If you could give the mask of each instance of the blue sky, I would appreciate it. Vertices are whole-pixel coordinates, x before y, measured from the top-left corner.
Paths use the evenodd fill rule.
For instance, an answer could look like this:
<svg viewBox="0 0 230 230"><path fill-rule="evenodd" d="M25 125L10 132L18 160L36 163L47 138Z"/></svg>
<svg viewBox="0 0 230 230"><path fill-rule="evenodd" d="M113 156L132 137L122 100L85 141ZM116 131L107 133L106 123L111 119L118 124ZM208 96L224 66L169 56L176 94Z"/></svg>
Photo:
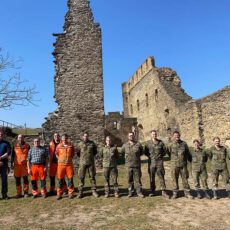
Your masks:
<svg viewBox="0 0 230 230"><path fill-rule="evenodd" d="M93 10L95 21L100 23L102 29L103 49L103 62L105 97L105 111L122 111L121 83L128 80L129 78L148 56L154 56L158 67L169 67L176 70L182 81L183 88L194 98L203 97L225 86L230 84L230 13L230 0L225 0L95 0L91 0L91 6ZM67 11L66 0L41 0L37 1L25 0L1 0L0 15L1 32L0 37L0 46L15 58L23 58L20 71L22 77L29 81L30 85L36 85L39 92L37 106L17 107L9 111L0 110L0 120L5 120L17 124L25 124L29 127L40 127L48 113L54 111L56 107L53 97L54 93L54 68L52 55L54 38L51 33L58 33L63 31L64 17Z"/></svg>

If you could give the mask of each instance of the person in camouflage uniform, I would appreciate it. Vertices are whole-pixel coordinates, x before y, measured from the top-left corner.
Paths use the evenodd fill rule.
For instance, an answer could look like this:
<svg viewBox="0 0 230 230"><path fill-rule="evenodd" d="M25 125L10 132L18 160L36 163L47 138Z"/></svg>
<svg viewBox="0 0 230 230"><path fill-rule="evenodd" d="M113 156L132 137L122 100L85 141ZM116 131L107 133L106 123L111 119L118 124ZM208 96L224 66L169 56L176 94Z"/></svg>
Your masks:
<svg viewBox="0 0 230 230"><path fill-rule="evenodd" d="M192 199L193 197L190 192L190 187L188 181L189 173L187 167L187 163L192 161L192 158L188 147L186 143L180 139L180 134L178 131L174 131L173 135L173 139L171 143L169 143L167 150L170 157L171 163L171 174L173 182L173 199L176 199L178 196L179 185L178 181L179 179L179 175L181 176L185 197L190 198Z"/></svg>
<svg viewBox="0 0 230 230"><path fill-rule="evenodd" d="M228 192L228 196L230 199L230 191L229 174L227 166L227 158L230 159L230 154L224 146L220 144L220 139L219 137L215 137L213 140L213 144L214 144L209 150L209 156L212 162L212 171L213 189L213 193L214 199L218 199L217 191L218 189L218 183L219 175L221 175L223 179L223 181L225 185L226 191Z"/></svg>
<svg viewBox="0 0 230 230"><path fill-rule="evenodd" d="M208 176L206 168L206 163L208 159L208 155L206 151L205 150L201 148L201 144L200 144L199 140L195 139L193 142L194 148L191 152L192 160L192 170L195 188L197 193L197 198L200 199L202 198L201 192L200 181L201 178L202 186L204 188L205 196L207 199L211 199L211 198L208 193L208 187L207 180Z"/></svg>
<svg viewBox="0 0 230 230"><path fill-rule="evenodd" d="M128 192L128 197L132 197L133 195L132 189L133 187L133 183L134 181L135 188L138 196L142 198L144 197L143 192L142 194L141 171L141 158L140 158L143 153L143 149L142 145L138 142L135 141L133 132L128 133L128 142L124 143L121 149L121 153L125 158L125 163L127 171L128 186L129 194Z"/></svg>
<svg viewBox="0 0 230 230"><path fill-rule="evenodd" d="M114 188L114 194L116 198L119 198L118 184L117 181L118 176L117 161L119 157L119 152L118 154L117 146L114 146L112 143L110 135L105 138L106 144L103 148L101 148L99 152L99 156L103 159L103 167L105 186L105 198L108 198L109 196L110 184L110 174L112 179Z"/></svg>
<svg viewBox="0 0 230 230"><path fill-rule="evenodd" d="M166 154L166 148L163 142L157 138L157 131L152 129L151 134L151 140L147 141L144 148L144 152L145 154L148 158L148 169L150 180L150 186L151 192L148 196L154 196L156 187L155 181L155 177L157 173L159 178L162 191L162 196L169 198L169 196L166 191L166 186L164 177L165 173L164 167L163 158Z"/></svg>
<svg viewBox="0 0 230 230"><path fill-rule="evenodd" d="M96 182L95 175L96 177L95 158L94 160L96 153L97 155L97 147L95 143L93 141L89 140L89 136L88 133L84 133L81 142L77 144L77 149L76 147L78 158L79 156L79 168L78 172L79 182L79 189L78 198L82 198L83 196L83 190L86 172L88 171L91 184L92 188L92 192L93 196L98 197L100 197L99 196L96 190Z"/></svg>

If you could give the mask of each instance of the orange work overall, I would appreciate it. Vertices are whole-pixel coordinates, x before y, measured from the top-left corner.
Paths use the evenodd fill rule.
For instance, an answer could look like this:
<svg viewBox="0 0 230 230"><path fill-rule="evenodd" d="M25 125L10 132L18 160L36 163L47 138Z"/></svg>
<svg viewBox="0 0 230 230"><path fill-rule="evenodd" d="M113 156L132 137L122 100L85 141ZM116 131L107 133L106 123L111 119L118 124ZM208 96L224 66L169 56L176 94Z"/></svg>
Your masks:
<svg viewBox="0 0 230 230"><path fill-rule="evenodd" d="M22 177L24 181L23 190L26 195L27 194L29 189L28 175L27 164L27 158L30 147L28 144L25 144L21 145L18 144L14 145L14 154L15 152L14 159L14 174L16 181L16 185L17 195L22 195L21 179Z"/></svg>
<svg viewBox="0 0 230 230"><path fill-rule="evenodd" d="M58 196L62 196L64 187L63 186L63 182L65 177L67 177L69 181L68 182L68 191L69 195L73 193L74 191L74 186L73 179L74 173L73 160L74 152L74 148L72 144L69 144L65 145L61 143L62 144L59 144L57 148L58 164L57 176L59 180L59 186L57 190L57 194Z"/></svg>

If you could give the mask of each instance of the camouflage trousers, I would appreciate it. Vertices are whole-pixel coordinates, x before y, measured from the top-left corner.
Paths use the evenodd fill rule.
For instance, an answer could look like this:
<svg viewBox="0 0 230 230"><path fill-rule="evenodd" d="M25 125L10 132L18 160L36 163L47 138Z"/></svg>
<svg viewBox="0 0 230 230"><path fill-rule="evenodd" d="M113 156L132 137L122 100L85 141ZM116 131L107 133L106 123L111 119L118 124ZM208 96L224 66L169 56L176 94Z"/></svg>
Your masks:
<svg viewBox="0 0 230 230"><path fill-rule="evenodd" d="M173 191L175 191L175 192L179 190L179 176L181 176L182 181L183 189L187 191L190 191L190 187L188 181L189 174L187 168L187 166L178 167L176 166L172 166L171 171L171 175L173 183Z"/></svg>
<svg viewBox="0 0 230 230"><path fill-rule="evenodd" d="M85 180L86 172L88 172L91 184L92 190L96 190L96 180L95 178L96 174L96 170L94 165L79 165L78 175L79 179L79 191L82 191L84 186Z"/></svg>
<svg viewBox="0 0 230 230"><path fill-rule="evenodd" d="M227 169L221 170L217 169L213 169L212 176L213 186L213 190L217 190L218 189L218 185L219 175L223 176L222 177L223 182L227 191L230 191L229 173Z"/></svg>
<svg viewBox="0 0 230 230"><path fill-rule="evenodd" d="M207 178L208 178L207 172L206 170L203 170L199 171L193 171L193 177L195 189L197 190L201 188L200 183L200 178L201 180L201 181L203 189L208 190Z"/></svg>
<svg viewBox="0 0 230 230"><path fill-rule="evenodd" d="M112 180L112 181L114 188L114 192L118 192L118 184L117 180L118 176L118 172L117 167L104 167L103 171L104 173L105 190L105 192L109 192L110 188L110 175Z"/></svg>
<svg viewBox="0 0 230 230"><path fill-rule="evenodd" d="M134 186L137 192L141 192L142 188L141 177L142 176L141 169L140 167L128 167L126 168L127 172L128 188L129 191L133 191Z"/></svg>
<svg viewBox="0 0 230 230"><path fill-rule="evenodd" d="M166 188L165 180L164 175L165 177L165 171L163 165L162 167L158 167L150 165L149 165L148 169L150 180L150 188L152 192L154 192L156 188L155 178L156 176L157 175L160 181L160 185L162 190L165 190Z"/></svg>

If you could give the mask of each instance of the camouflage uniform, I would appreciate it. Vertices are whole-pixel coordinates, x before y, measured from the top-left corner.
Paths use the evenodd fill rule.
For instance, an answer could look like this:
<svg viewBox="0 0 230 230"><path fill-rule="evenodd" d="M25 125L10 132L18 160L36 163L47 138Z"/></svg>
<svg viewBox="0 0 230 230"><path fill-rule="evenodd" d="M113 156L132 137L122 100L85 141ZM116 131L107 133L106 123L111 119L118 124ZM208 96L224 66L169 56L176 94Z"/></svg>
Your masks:
<svg viewBox="0 0 230 230"><path fill-rule="evenodd" d="M230 159L230 154L224 146L220 146L220 148L219 150L214 146L210 148L209 152L209 156L212 162L212 173L213 185L214 197L217 198L216 191L218 188L218 183L219 175L221 175L223 179L223 181L225 185L226 191L228 191L228 192L230 196L230 191L229 174L227 166L227 158Z"/></svg>
<svg viewBox="0 0 230 230"><path fill-rule="evenodd" d="M95 162L94 158L97 153L97 148L94 142L89 140L89 141L86 142L82 141L77 145L77 153L79 157L79 168L78 172L79 180L79 192L82 193L84 185L85 175L86 175L86 171L88 171L91 184L92 188L92 191L96 191L96 178L95 180L96 173Z"/></svg>
<svg viewBox="0 0 230 230"><path fill-rule="evenodd" d="M110 175L111 175L115 193L118 193L118 185L117 181L118 173L117 166L117 162L119 155L118 151L116 146L105 146L100 150L99 155L102 159L103 157L103 166L105 185L105 193L107 193L108 195L110 188Z"/></svg>
<svg viewBox="0 0 230 230"><path fill-rule="evenodd" d="M161 140L157 140L155 143L151 140L149 140L145 145L144 151L146 156L148 156L148 170L150 178L150 188L152 193L154 193L156 188L155 179L155 175L157 174L159 178L160 181L161 189L164 190L166 189L165 181L164 177L165 173L163 161L163 157L166 155L166 148L164 144Z"/></svg>
<svg viewBox="0 0 230 230"><path fill-rule="evenodd" d="M174 142L176 141L171 142L168 147L168 153L171 159L171 174L173 182L173 189L174 195L173 199L177 197L177 193L179 189L179 185L178 181L179 179L179 175L181 176L182 180L183 187L186 197L190 197L190 187L188 183L188 179L189 175L187 167L187 161L191 162L192 160L190 152L186 142L179 140L179 142Z"/></svg>
<svg viewBox="0 0 230 230"><path fill-rule="evenodd" d="M141 160L140 158L143 153L143 148L141 144L137 142L128 142L122 145L121 152L125 157L125 161L127 173L128 184L129 196L132 192L133 184L134 183L137 194L142 194L142 190L141 175L142 175L141 170Z"/></svg>
<svg viewBox="0 0 230 230"><path fill-rule="evenodd" d="M208 176L206 168L206 163L208 159L208 156L204 149L203 151L202 149L196 150L195 149L191 152L192 158L192 170L194 181L195 189L198 190L201 188L200 185L200 179L201 177L202 187L206 190L208 190L208 186L207 181Z"/></svg>

